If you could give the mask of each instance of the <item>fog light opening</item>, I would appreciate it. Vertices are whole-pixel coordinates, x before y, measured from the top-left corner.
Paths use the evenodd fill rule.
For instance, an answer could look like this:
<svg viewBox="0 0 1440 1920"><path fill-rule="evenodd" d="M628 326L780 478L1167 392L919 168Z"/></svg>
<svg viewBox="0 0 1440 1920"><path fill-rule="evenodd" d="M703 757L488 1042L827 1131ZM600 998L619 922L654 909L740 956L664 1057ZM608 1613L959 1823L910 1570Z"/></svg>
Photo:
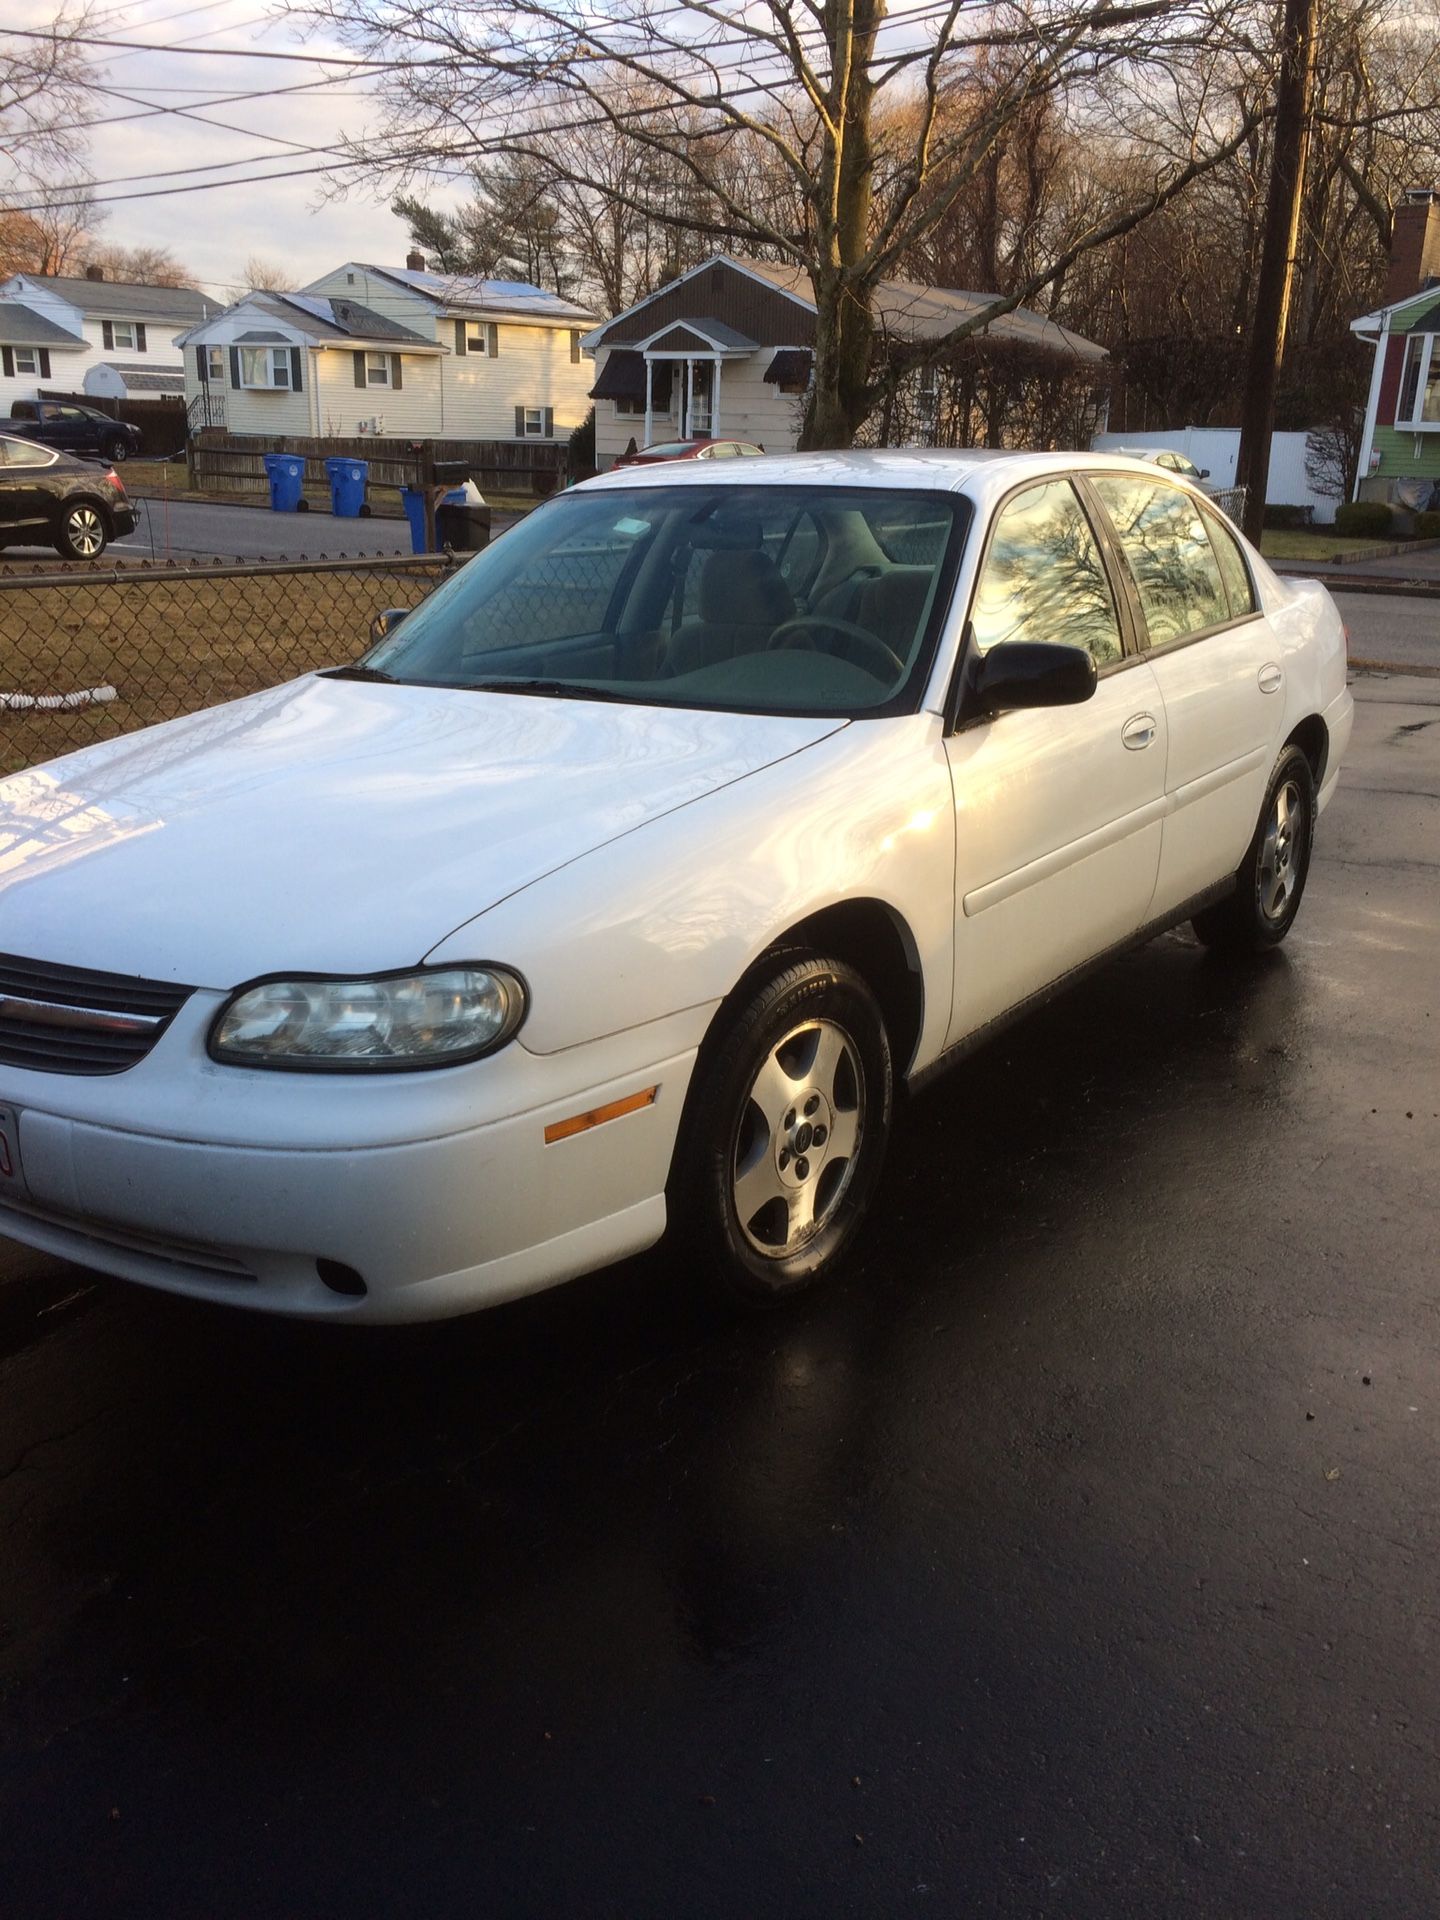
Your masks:
<svg viewBox="0 0 1440 1920"><path fill-rule="evenodd" d="M333 1292L348 1297L363 1297L367 1291L366 1283L357 1271L348 1265L331 1259L321 1257L316 1259L317 1273L324 1285Z"/></svg>

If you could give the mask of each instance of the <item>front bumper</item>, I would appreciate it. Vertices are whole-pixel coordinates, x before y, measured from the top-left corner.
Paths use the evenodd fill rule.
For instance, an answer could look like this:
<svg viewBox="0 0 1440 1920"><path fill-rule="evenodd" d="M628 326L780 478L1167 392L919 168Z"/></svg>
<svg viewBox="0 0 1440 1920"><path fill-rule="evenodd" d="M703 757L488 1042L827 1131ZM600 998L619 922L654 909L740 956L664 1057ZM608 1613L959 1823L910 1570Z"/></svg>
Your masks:
<svg viewBox="0 0 1440 1920"><path fill-rule="evenodd" d="M665 1226L664 1188L695 1050L691 1045L654 1057L653 1042L677 1037L671 1021L556 1056L531 1055L518 1043L467 1067L374 1080L251 1072L195 1060L216 996L196 995L150 1057L125 1073L91 1080L0 1067L0 1102L17 1110L22 1189L0 1185L0 1234L110 1274L194 1297L302 1317L387 1322L445 1317L535 1291L641 1250L659 1238ZM546 1127L655 1086L654 1103L547 1146ZM194 1073L211 1098L196 1098L165 1097L165 1082ZM361 1277L364 1294L337 1293L321 1275L339 1269Z"/></svg>

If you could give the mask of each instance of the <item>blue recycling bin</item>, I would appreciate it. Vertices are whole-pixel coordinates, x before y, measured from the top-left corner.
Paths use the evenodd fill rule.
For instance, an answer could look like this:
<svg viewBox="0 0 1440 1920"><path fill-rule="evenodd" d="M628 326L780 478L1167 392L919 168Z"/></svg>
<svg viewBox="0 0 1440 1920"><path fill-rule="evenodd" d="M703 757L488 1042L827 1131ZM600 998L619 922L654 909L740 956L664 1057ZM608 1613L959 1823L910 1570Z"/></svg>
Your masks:
<svg viewBox="0 0 1440 1920"><path fill-rule="evenodd" d="M303 457L281 454L265 454L264 467L269 481L271 509L280 512L304 511L306 506L302 496L305 463Z"/></svg>
<svg viewBox="0 0 1440 1920"><path fill-rule="evenodd" d="M360 517L368 512L365 499L368 474L368 462L349 458L326 458L325 465L331 493L332 512L337 517Z"/></svg>
<svg viewBox="0 0 1440 1920"><path fill-rule="evenodd" d="M425 498L423 489L403 487L401 491L402 502L409 525L412 543L412 552L419 554L427 552L424 503ZM466 497L463 488L450 491L443 495L438 504L443 505L453 504L464 505Z"/></svg>

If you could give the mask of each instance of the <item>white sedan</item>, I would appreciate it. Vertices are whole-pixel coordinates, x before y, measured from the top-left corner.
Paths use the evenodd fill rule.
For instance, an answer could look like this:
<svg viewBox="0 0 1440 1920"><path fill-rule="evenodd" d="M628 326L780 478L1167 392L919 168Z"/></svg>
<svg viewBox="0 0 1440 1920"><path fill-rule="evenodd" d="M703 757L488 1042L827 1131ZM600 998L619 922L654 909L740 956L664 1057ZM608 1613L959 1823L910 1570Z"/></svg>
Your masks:
<svg viewBox="0 0 1440 1920"><path fill-rule="evenodd" d="M1114 456L888 452L660 466L613 473L544 505L380 638L361 662L90 748L0 784L0 1233L114 1274L191 1295L297 1315L387 1322L450 1315L548 1286L644 1249L673 1229L733 1296L770 1301L827 1274L851 1244L879 1184L895 1096L956 1061L1000 1022L1099 958L1189 918L1205 943L1253 952L1283 939L1301 903L1318 816L1333 793L1352 718L1342 625L1323 587L1279 580L1193 485Z"/></svg>

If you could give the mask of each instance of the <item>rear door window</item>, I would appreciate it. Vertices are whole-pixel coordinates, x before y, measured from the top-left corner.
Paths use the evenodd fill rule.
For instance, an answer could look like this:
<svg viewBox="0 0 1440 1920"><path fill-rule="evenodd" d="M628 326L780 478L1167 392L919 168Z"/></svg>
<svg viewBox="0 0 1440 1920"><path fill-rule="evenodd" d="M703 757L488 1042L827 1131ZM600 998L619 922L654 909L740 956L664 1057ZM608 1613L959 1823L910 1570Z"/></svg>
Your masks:
<svg viewBox="0 0 1440 1920"><path fill-rule="evenodd" d="M1205 520L1225 585L1231 618L1240 619L1257 611L1257 605L1250 573L1238 542L1233 534L1214 513L1205 511Z"/></svg>
<svg viewBox="0 0 1440 1920"><path fill-rule="evenodd" d="M1217 555L1208 534L1202 509L1191 495L1164 480L1109 474L1092 476L1090 482L1106 510L1135 584L1152 647L1163 646L1224 623L1231 617L1229 600Z"/></svg>

